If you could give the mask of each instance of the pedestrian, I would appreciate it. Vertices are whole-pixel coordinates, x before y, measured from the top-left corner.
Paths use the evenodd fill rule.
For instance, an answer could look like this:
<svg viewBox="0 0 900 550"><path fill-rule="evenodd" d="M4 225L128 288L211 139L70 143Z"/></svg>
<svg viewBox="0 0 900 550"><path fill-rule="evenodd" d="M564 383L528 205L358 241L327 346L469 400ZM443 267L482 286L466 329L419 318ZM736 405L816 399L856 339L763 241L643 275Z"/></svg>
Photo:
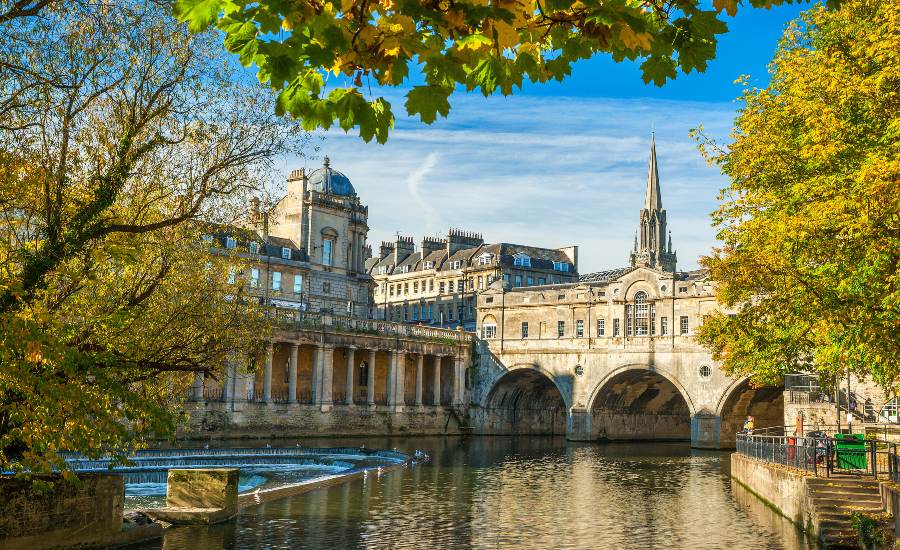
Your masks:
<svg viewBox="0 0 900 550"><path fill-rule="evenodd" d="M743 433L748 434L752 434L754 427L754 419L752 415L748 415L743 425Z"/></svg>

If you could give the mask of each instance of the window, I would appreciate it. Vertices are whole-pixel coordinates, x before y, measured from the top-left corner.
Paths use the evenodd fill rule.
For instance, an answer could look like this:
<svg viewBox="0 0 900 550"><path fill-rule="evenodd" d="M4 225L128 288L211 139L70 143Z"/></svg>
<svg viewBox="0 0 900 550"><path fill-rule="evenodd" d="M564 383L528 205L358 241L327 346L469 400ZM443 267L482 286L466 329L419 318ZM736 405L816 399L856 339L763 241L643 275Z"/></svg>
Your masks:
<svg viewBox="0 0 900 550"><path fill-rule="evenodd" d="M248 247L251 254L258 254L259 252L259 244L255 242L251 242Z"/></svg>
<svg viewBox="0 0 900 550"><path fill-rule="evenodd" d="M570 264L567 262L560 262L554 261L553 264L553 269L557 271L566 272L570 271L569 270Z"/></svg>
<svg viewBox="0 0 900 550"><path fill-rule="evenodd" d="M331 292L331 283L329 282L323 282L322 286L324 295L325 294L330 294Z"/></svg>
<svg viewBox="0 0 900 550"><path fill-rule="evenodd" d="M258 268L251 268L250 281L250 286L254 288L259 287L259 277L260 273Z"/></svg>
<svg viewBox="0 0 900 550"><path fill-rule="evenodd" d="M398 266L397 271L399 273L408 273L409 271L409 265Z"/></svg>
<svg viewBox="0 0 900 550"><path fill-rule="evenodd" d="M557 325L558 331L558 337L560 338L564 337L565 333L565 321L560 320Z"/></svg>
<svg viewBox="0 0 900 550"><path fill-rule="evenodd" d="M409 320L409 307L410 306L406 305L403 308L403 318L404 322Z"/></svg>
<svg viewBox="0 0 900 550"><path fill-rule="evenodd" d="M529 330L528 322L522 322L521 325L521 338L524 339L528 338L528 328Z"/></svg>
<svg viewBox="0 0 900 550"><path fill-rule="evenodd" d="M416 321L419 317L419 309L417 305L413 305L412 308L412 320Z"/></svg>
<svg viewBox="0 0 900 550"><path fill-rule="evenodd" d="M227 237L226 240L226 248L229 249L234 249L236 244L235 239L231 237Z"/></svg>
<svg viewBox="0 0 900 550"><path fill-rule="evenodd" d="M708 365L704 365L699 368L699 375L701 379L707 379L711 377L712 372L711 367L707 366Z"/></svg>
<svg viewBox="0 0 900 550"><path fill-rule="evenodd" d="M530 258L527 254L519 253L514 256L514 265L524 267L531 267Z"/></svg>
<svg viewBox="0 0 900 550"><path fill-rule="evenodd" d="M202 242L207 243L212 243L213 237L212 239L212 235L205 234L201 236Z"/></svg>
<svg viewBox="0 0 900 550"><path fill-rule="evenodd" d="M454 320L454 309L452 305L453 304L451 304L447 306L448 318L449 322Z"/></svg>
<svg viewBox="0 0 900 550"><path fill-rule="evenodd" d="M433 304L434 303L430 302L427 305L427 317L429 320L433 319Z"/></svg>
<svg viewBox="0 0 900 550"><path fill-rule="evenodd" d="M236 269L233 267L229 267L228 274L228 278L227 280L228 284L235 284L236 278Z"/></svg>
<svg viewBox="0 0 900 550"><path fill-rule="evenodd" d="M462 303L458 303L460 304L457 304L457 319L460 321L464 320L463 319L463 311L464 311Z"/></svg>
<svg viewBox="0 0 900 550"><path fill-rule="evenodd" d="M626 304L625 309L625 330L626 336L633 336L633 304Z"/></svg>
<svg viewBox="0 0 900 550"><path fill-rule="evenodd" d="M451 263L450 268L453 269L460 269L462 266L462 260L453 260Z"/></svg>
<svg viewBox="0 0 900 550"><path fill-rule="evenodd" d="M636 336L647 336L649 333L649 321L650 317L649 312L649 304L647 300L647 293L640 291L635 294L634 313L634 332Z"/></svg>
<svg viewBox="0 0 900 550"><path fill-rule="evenodd" d="M526 282L526 286L533 286L534 282L534 280L532 276L527 276Z"/></svg>
<svg viewBox="0 0 900 550"><path fill-rule="evenodd" d="M482 276L478 276L477 281L478 279L478 289L483 289L484 287L483 282L483 278Z"/></svg>
<svg viewBox="0 0 900 550"><path fill-rule="evenodd" d="M689 333L689 320L688 316L680 316L680 334L685 335Z"/></svg>
<svg viewBox="0 0 900 550"><path fill-rule="evenodd" d="M282 273L279 271L273 271L272 276L272 290L276 292L280 292L281 288Z"/></svg>
<svg viewBox="0 0 900 550"><path fill-rule="evenodd" d="M322 263L327 266L333 265L333 249L334 241L331 239L323 239L322 256Z"/></svg>
<svg viewBox="0 0 900 550"><path fill-rule="evenodd" d="M445 281L444 283L443 281L439 283L439 294L444 294L445 292Z"/></svg>
<svg viewBox="0 0 900 550"><path fill-rule="evenodd" d="M584 321L582 320L577 320L576 323L576 338L583 338L584 336Z"/></svg>
<svg viewBox="0 0 900 550"><path fill-rule="evenodd" d="M466 288L471 289L469 290L474 289L474 278L469 277L467 281L467 285Z"/></svg>
<svg viewBox="0 0 900 550"><path fill-rule="evenodd" d="M281 252L281 257L284 259L291 259L291 249L286 247L282 247Z"/></svg>
<svg viewBox="0 0 900 550"><path fill-rule="evenodd" d="M394 285L392 284L390 285L389 286L389 296L393 296L394 294Z"/></svg>
<svg viewBox="0 0 900 550"><path fill-rule="evenodd" d="M409 283L407 282L403 284L403 294L409 294Z"/></svg>
<svg viewBox="0 0 900 550"><path fill-rule="evenodd" d="M515 287L521 287L522 285L522 276L520 275L515 275Z"/></svg>
<svg viewBox="0 0 900 550"><path fill-rule="evenodd" d="M419 282L417 281L415 281L413 286L414 290L414 293L418 293L419 289Z"/></svg>
<svg viewBox="0 0 900 550"><path fill-rule="evenodd" d="M377 274L386 274L387 272L387 266L379 266L376 271Z"/></svg>
<svg viewBox="0 0 900 550"><path fill-rule="evenodd" d="M300 274L295 274L294 277L293 292L298 295L302 293L303 283L303 276Z"/></svg>
<svg viewBox="0 0 900 550"><path fill-rule="evenodd" d="M488 275L486 278L486 285L490 286L495 280L495 276L493 275Z"/></svg>
<svg viewBox="0 0 900 550"><path fill-rule="evenodd" d="M464 290L464 285L465 283L463 279L459 279L458 281L457 279L457 292L463 292Z"/></svg>
<svg viewBox="0 0 900 550"><path fill-rule="evenodd" d="M613 337L619 337L621 333L620 330L620 319L616 317L613 321Z"/></svg>
<svg viewBox="0 0 900 550"><path fill-rule="evenodd" d="M490 264L492 259L492 255L488 253L485 253L480 256L478 260L478 264L481 265L486 265Z"/></svg>
<svg viewBox="0 0 900 550"><path fill-rule="evenodd" d="M432 278L429 282L429 291L434 291L434 281Z"/></svg>
<svg viewBox="0 0 900 550"><path fill-rule="evenodd" d="M679 288L679 293L682 294L686 294L688 290L688 288L684 286L680 287Z"/></svg>
<svg viewBox="0 0 900 550"><path fill-rule="evenodd" d="M544 278L538 278L538 285L541 286L545 285L546 283L546 279Z"/></svg>
<svg viewBox="0 0 900 550"><path fill-rule="evenodd" d="M506 273L504 273L502 277L503 277L503 281L504 285L509 285L510 283L510 275Z"/></svg>
<svg viewBox="0 0 900 550"><path fill-rule="evenodd" d="M434 267L434 262L432 261L425 261L423 264L423 269L433 269Z"/></svg>
<svg viewBox="0 0 900 550"><path fill-rule="evenodd" d="M668 320L666 316L662 316L660 319L660 331L661 335L665 336L668 335Z"/></svg>
<svg viewBox="0 0 900 550"><path fill-rule="evenodd" d="M600 337L605 335L605 319L598 319L597 322L597 336Z"/></svg>
<svg viewBox="0 0 900 550"><path fill-rule="evenodd" d="M492 324L486 324L482 326L482 339L491 339L496 337L496 325Z"/></svg>
<svg viewBox="0 0 900 550"><path fill-rule="evenodd" d="M650 335L656 335L656 315L655 304L651 302L650 307Z"/></svg>

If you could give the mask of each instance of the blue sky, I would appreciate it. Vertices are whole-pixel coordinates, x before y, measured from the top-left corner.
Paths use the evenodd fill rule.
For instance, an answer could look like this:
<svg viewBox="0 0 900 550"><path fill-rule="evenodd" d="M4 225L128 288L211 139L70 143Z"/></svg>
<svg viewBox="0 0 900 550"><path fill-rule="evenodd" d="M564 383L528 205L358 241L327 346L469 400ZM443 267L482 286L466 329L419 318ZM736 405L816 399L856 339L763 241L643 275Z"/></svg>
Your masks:
<svg viewBox="0 0 900 550"><path fill-rule="evenodd" d="M644 85L636 64L616 63L604 56L578 63L565 82L529 87L508 98L459 93L453 96L450 116L430 126L399 116L403 108L402 88L388 96L399 119L386 145L368 144L339 130L324 133L320 153L330 155L334 168L348 174L363 202L369 206L370 242L375 250L380 241L392 239L396 232L417 237L445 234L449 226L482 233L488 242L509 242L551 247L579 245L579 268L582 273L626 265L645 186L650 129L655 127L662 196L681 269L695 268L699 256L708 252L716 240L708 218L726 181L699 156L688 130L702 124L716 139L727 139L738 104L734 100L741 90L732 82L742 74L750 75L752 84L764 85L768 80L766 68L786 23L797 16L803 6L781 6L768 10L745 8L728 21L730 32L720 39L718 54L705 73L685 75L661 88ZM285 169L320 166L320 158L285 158Z"/></svg>

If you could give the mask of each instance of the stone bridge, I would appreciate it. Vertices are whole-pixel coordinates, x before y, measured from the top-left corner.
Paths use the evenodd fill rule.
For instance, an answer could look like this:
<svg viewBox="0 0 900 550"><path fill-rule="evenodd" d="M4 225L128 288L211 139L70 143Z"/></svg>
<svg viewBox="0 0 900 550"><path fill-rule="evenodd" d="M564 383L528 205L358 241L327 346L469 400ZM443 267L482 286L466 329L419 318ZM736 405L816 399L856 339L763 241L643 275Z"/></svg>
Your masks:
<svg viewBox="0 0 900 550"><path fill-rule="evenodd" d="M479 365L471 394L471 414L479 434L565 434L569 440L689 440L694 448L734 448L735 436L748 414L754 415L756 428L784 425L783 387L753 388L746 379L733 379L721 371L707 352L685 337L665 338L622 338L603 347L592 341L550 340L539 341L487 339L477 345Z"/></svg>

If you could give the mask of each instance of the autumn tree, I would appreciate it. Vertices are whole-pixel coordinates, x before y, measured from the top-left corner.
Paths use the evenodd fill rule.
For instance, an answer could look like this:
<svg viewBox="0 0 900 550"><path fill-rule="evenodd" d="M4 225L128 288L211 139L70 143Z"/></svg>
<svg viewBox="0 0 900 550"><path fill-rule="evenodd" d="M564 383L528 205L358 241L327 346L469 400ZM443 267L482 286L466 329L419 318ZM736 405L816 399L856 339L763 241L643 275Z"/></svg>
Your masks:
<svg viewBox="0 0 900 550"><path fill-rule="evenodd" d="M701 147L731 181L713 218L723 246L703 261L718 284L718 299L735 314L714 316L701 327L699 337L731 373L749 375L761 383L777 382L785 372L816 371L830 379L849 370L895 390L900 378L900 4L873 0L844 1L835 12L815 7L787 29L771 67L771 82L765 89L747 88L729 146L720 147L705 139Z"/></svg>
<svg viewBox="0 0 900 550"><path fill-rule="evenodd" d="M171 435L178 418L178 403L196 371L216 376L229 352L247 353L267 328L257 311L242 296L240 282L229 275L243 268L242 259L213 251L200 237L211 224L230 224L242 218L248 195L261 192L273 174L273 158L302 144L304 133L273 113L273 98L256 84L243 85L241 75L221 59L221 42L211 34L193 34L172 18L168 3L136 0L131 2L13 2L11 8L37 6L0 21L0 400L0 470L45 471L61 464L58 451L71 450L93 455L123 452L146 437Z"/></svg>
<svg viewBox="0 0 900 550"><path fill-rule="evenodd" d="M703 71L716 52L717 36L727 29L721 13L735 14L742 0L679 0L345 0L330 2L315 0L290 2L279 0L175 0L175 15L198 31L212 26L225 34L225 46L247 66L257 66L259 79L280 92L278 110L302 121L306 129L338 125L346 131L358 127L362 139L384 143L395 118L391 104L379 95L381 87L407 86L405 110L428 124L450 112L449 96L459 87L489 95L499 92L507 96L527 80L538 84L570 75L573 63L600 53L610 54L615 61L640 60L644 81L661 85L681 72ZM748 0L747 5L768 7L793 0Z"/></svg>

